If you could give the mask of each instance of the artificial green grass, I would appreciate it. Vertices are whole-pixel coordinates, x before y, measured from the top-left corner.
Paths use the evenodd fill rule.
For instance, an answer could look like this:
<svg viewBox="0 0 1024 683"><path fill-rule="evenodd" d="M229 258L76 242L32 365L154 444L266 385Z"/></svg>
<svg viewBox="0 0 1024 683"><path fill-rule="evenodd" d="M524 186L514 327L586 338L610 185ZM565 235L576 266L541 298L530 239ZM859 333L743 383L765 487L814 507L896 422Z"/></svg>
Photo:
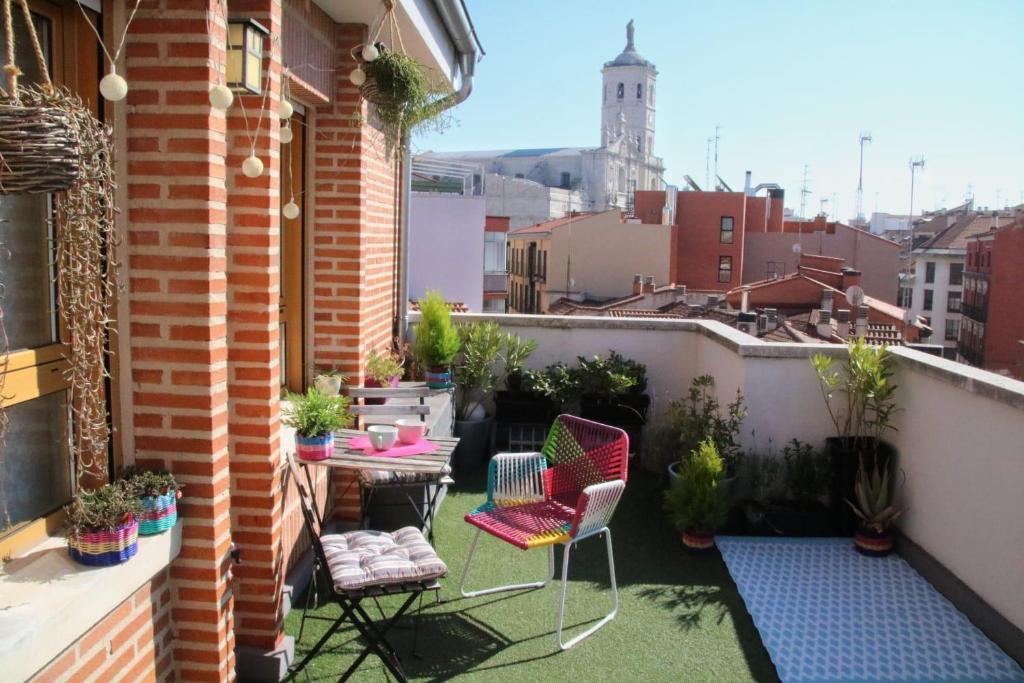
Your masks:
<svg viewBox="0 0 1024 683"><path fill-rule="evenodd" d="M461 598L458 585L474 529L463 521L464 514L485 499L485 473L459 477L442 506L437 519L437 550L451 570L442 583L440 605L429 595L424 597L415 656L411 615L398 624L389 637L402 658L404 670L411 680L534 681L632 680L645 681L778 681L767 653L718 552L698 556L686 552L661 511L661 483L655 475L632 471L626 493L611 523L621 606L616 619L569 651L560 652L554 635L559 591L557 580L542 589ZM604 540L592 537L572 550L565 638L605 615L611 605ZM546 570L546 550L522 551L483 534L470 573L468 589L538 580ZM306 670L310 681L336 680L362 648L352 629L337 633ZM301 658L327 628L329 622L307 620L302 640L296 646L296 658ZM379 660L371 654L352 678L357 681L391 680ZM302 609L294 608L287 618L286 631L297 635ZM319 616L337 616L337 606L330 604L312 612ZM363 602L372 616L380 617L371 601ZM381 602L386 612L396 603L394 597ZM556 553L556 572L560 572L561 552Z"/></svg>

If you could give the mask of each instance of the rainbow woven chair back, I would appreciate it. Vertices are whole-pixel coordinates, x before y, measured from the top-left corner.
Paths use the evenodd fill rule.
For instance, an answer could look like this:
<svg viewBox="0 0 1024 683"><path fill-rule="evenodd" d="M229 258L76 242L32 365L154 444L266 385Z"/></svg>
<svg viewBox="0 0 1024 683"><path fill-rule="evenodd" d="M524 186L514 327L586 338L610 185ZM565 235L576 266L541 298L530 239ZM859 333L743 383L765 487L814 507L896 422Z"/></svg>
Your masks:
<svg viewBox="0 0 1024 683"><path fill-rule="evenodd" d="M548 497L574 507L578 497L587 486L615 480L627 481L629 443L628 436L623 430L570 415L558 415L548 435L542 450L548 465L544 473L545 487Z"/></svg>

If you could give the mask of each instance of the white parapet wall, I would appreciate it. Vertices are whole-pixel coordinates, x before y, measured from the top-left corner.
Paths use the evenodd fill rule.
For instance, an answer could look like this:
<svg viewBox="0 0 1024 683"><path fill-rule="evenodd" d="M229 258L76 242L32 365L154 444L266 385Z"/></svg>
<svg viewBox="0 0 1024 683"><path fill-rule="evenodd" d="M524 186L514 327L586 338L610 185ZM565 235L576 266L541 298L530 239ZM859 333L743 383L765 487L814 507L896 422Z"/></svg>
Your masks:
<svg viewBox="0 0 1024 683"><path fill-rule="evenodd" d="M900 522L901 530L1016 627L1024 630L1024 383L908 349L896 348L899 411L888 439L899 451L899 464L907 476L901 499L907 510ZM763 452L770 438L777 448L793 437L819 445L833 433L810 357L819 351L842 358L846 348L833 345L764 343L716 321L623 319L510 315L457 315L456 321L493 320L509 331L539 343L527 366L538 369L557 361L574 362L577 355L607 354L610 349L647 365L653 416L659 416L671 400L684 396L693 378L706 373L715 377L719 399L728 402L741 390L748 408L741 435L745 449Z"/></svg>

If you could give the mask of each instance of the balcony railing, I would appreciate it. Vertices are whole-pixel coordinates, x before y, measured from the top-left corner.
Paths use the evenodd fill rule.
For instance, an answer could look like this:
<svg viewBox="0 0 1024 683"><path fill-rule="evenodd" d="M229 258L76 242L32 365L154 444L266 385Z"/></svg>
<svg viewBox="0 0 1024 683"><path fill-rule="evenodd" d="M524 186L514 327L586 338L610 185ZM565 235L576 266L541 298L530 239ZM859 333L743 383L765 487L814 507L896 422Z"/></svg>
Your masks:
<svg viewBox="0 0 1024 683"><path fill-rule="evenodd" d="M987 306L970 304L963 302L960 307L960 311L964 317L968 318L981 323L985 323L987 320Z"/></svg>

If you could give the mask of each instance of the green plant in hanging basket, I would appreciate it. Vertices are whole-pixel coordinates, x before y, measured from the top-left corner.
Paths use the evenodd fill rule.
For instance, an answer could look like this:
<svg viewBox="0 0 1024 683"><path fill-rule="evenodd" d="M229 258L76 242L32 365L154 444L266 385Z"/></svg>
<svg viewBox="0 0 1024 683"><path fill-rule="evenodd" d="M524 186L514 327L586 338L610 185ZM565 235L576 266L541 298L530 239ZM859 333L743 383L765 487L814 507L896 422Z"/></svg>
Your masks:
<svg viewBox="0 0 1024 683"><path fill-rule="evenodd" d="M414 59L399 52L382 50L375 60L361 65L367 77L361 88L361 95L374 106L373 115L383 133L389 154L397 149L404 137L416 130L428 128L437 131L445 130L450 120L446 114L450 92L448 88L435 82L424 67Z"/></svg>

